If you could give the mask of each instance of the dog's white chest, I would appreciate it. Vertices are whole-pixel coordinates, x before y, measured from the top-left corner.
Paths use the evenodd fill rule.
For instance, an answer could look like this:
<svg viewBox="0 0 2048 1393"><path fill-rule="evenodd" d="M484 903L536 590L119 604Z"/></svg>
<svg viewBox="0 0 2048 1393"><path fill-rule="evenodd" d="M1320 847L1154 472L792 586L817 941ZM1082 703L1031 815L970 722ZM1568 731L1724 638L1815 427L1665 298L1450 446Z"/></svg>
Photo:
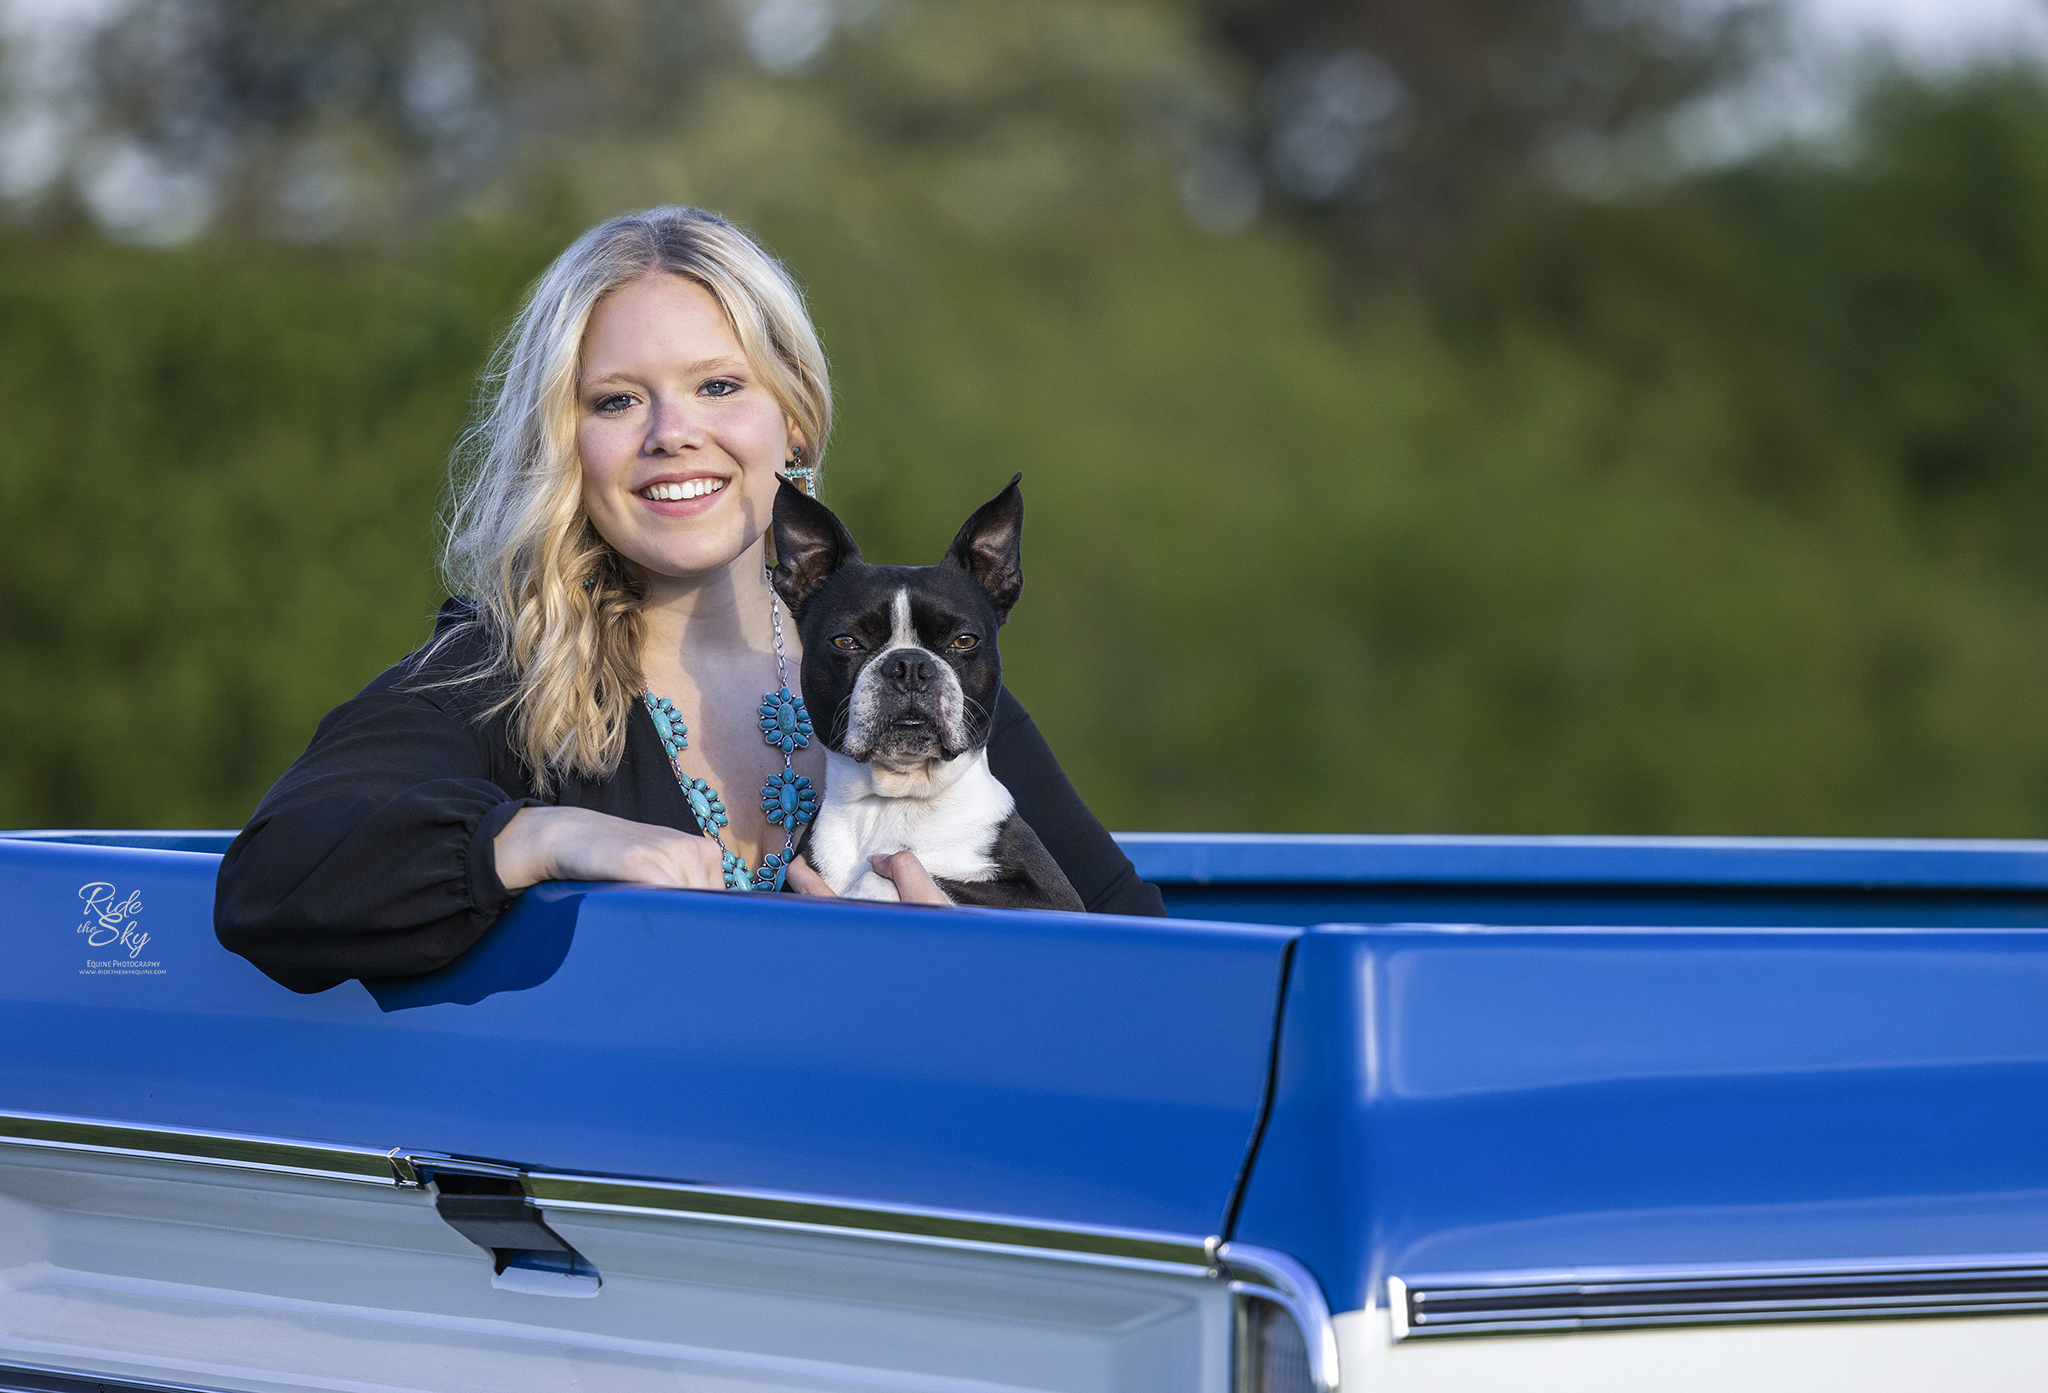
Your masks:
<svg viewBox="0 0 2048 1393"><path fill-rule="evenodd" d="M909 849L934 877L970 882L990 880L997 870L992 854L998 832L1015 807L1013 797L988 768L985 749L976 749L948 763L929 777L911 781L914 792L883 792L890 777L833 751L826 751L827 781L824 799L805 849L813 867L839 896L884 900L899 898L891 882L873 873L867 858Z"/></svg>

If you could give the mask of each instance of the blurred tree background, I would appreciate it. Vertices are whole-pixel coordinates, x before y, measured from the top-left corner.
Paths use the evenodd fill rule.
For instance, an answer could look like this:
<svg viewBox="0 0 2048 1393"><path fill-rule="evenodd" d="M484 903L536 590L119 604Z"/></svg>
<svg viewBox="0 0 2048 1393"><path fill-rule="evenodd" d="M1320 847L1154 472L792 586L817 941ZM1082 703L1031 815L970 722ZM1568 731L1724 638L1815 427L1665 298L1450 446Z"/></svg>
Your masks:
<svg viewBox="0 0 2048 1393"><path fill-rule="evenodd" d="M616 210L673 200L717 208L758 232L804 281L835 365L841 410L825 492L877 560L934 560L962 516L1022 468L1030 500L1027 597L1003 638L1007 673L1089 800L1113 827L1283 830L2048 835L2048 79L2024 63L1937 78L1875 72L1845 129L1705 160L1686 155L1686 125L1771 60L1778 18L1768 7L1631 0L357 0L52 0L11 10L0 126L0 722L0 825L236 825L324 713L423 639L438 601L433 516L476 373L529 281L575 232Z"/></svg>

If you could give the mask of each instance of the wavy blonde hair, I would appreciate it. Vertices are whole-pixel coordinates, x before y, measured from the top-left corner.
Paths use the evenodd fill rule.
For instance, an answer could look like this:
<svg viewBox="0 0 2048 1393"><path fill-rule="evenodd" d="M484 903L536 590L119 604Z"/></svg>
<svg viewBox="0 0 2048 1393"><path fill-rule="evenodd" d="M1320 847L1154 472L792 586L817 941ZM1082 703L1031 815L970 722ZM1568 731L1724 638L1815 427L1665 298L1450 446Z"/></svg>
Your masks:
<svg viewBox="0 0 2048 1393"><path fill-rule="evenodd" d="M509 689L483 716L510 711L510 742L544 792L562 775L599 778L614 774L624 753L628 718L644 684L640 668L644 590L632 567L600 536L584 508L576 434L583 337L594 308L612 291L652 273L673 273L700 284L720 304L750 365L798 431L817 468L831 427L831 395L826 362L801 294L783 266L745 234L711 212L670 206L615 217L583 234L542 274L483 375L479 409L454 454L442 568L457 594L467 593L491 645L488 657L455 681L505 680Z"/></svg>

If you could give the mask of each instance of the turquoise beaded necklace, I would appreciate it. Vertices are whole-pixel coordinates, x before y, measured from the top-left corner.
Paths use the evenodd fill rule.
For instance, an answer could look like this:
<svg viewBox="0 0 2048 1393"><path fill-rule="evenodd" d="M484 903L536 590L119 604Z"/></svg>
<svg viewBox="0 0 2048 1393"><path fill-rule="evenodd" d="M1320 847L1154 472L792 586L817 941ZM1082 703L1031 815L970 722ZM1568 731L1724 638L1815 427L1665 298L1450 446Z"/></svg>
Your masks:
<svg viewBox="0 0 2048 1393"><path fill-rule="evenodd" d="M794 773L793 752L808 745L814 730L802 698L789 689L779 606L771 589L771 616L780 690L764 694L759 709L759 723L765 743L782 751L783 771L770 776L761 787L761 806L770 823L785 828L785 848L764 857L761 865L750 874L744 860L726 846L720 830L728 825L728 813L719 792L704 780L691 777L681 768L680 755L688 746L687 727L671 701L644 691L643 698L693 815L703 833L720 848L725 886L739 890L781 890L794 857L798 829L810 823L817 812L817 795L808 777Z"/></svg>

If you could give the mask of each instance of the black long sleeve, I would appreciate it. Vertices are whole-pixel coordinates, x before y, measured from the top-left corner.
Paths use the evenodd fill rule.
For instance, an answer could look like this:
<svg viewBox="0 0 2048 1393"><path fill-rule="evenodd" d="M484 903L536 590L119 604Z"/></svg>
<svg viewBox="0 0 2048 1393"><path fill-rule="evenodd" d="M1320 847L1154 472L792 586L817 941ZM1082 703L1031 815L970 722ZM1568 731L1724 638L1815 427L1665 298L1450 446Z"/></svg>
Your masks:
<svg viewBox="0 0 2048 1393"><path fill-rule="evenodd" d="M988 749L991 772L1009 789L1021 814L1062 869L1089 912L1163 917L1166 912L1159 888L1140 879L1133 864L1075 791L1029 715L1006 687L999 692Z"/></svg>
<svg viewBox="0 0 2048 1393"><path fill-rule="evenodd" d="M403 663L324 718L305 754L276 782L223 858L214 906L219 940L295 991L320 991L354 976L409 976L443 966L478 940L514 899L497 876L492 839L520 808L536 803L520 771L492 758L483 734L442 692L417 690L417 670Z"/></svg>

